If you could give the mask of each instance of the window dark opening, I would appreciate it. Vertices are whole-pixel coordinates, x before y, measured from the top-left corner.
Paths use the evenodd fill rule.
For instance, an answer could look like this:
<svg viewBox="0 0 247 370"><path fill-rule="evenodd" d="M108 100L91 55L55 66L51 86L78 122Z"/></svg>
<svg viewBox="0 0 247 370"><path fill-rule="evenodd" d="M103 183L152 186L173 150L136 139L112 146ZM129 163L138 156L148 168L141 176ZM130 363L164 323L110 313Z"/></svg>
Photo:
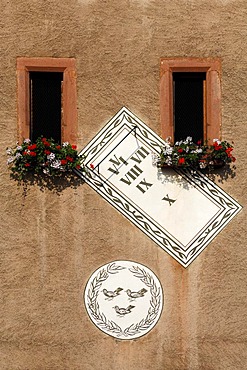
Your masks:
<svg viewBox="0 0 247 370"><path fill-rule="evenodd" d="M174 115L174 138L175 142L185 138L190 135L195 143L200 140L204 141L205 134L205 121L205 90L206 72L199 73L195 72L173 72L173 89L174 95L173 99Z"/></svg>
<svg viewBox="0 0 247 370"><path fill-rule="evenodd" d="M61 130L62 108L62 90L63 72L30 72L30 124L31 122L30 131L30 136L31 140L35 140L41 136L48 138L53 138L56 142L61 143Z"/></svg>

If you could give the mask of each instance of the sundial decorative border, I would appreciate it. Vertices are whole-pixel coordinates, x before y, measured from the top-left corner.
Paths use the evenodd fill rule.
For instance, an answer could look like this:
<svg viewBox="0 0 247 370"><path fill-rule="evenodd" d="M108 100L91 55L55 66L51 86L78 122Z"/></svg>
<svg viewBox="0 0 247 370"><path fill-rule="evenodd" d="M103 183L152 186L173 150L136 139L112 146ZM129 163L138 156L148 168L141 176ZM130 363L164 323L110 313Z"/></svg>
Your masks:
<svg viewBox="0 0 247 370"><path fill-rule="evenodd" d="M136 180L140 174L149 175L154 169L152 165L151 154L160 152L160 147L164 146L164 141L145 124L124 106L99 132L79 154L86 157L87 176L81 170L76 171L80 177L105 199L183 266L187 267L206 247L212 240L242 208L234 199L199 171L188 169L180 170L170 169L165 173L155 168L156 184L162 186L158 182L162 176L166 179L166 187L188 189L192 197L197 196L199 201L203 201L210 210L209 215L204 224L200 224L192 237L177 236L166 228L166 221L159 222L153 213L145 209L145 204L132 196L131 191L127 194L123 189L123 181L128 185L132 179ZM136 165L122 179L120 188L114 180L114 176L126 166L127 162L122 152L130 150L129 160L135 154ZM144 179L135 188L139 188L139 193L147 194L152 184ZM191 227L189 224L184 228L185 234L205 212L205 209L201 209L197 205L196 212L200 216L191 221ZM161 200L166 200L169 213L173 201L169 194ZM179 216L182 222L180 212L176 212L173 223L179 228ZM191 206L193 199L188 199L184 207L187 212ZM139 166L140 159L145 159L145 170ZM103 166L109 166L110 160L113 165L112 169ZM132 150L133 142L138 146ZM118 151L118 157L114 154ZM94 170L91 165L95 164ZM127 185L126 190L130 191Z"/></svg>
<svg viewBox="0 0 247 370"><path fill-rule="evenodd" d="M163 308L163 292L160 282L154 273L150 269L143 265L132 261L113 261L97 269L90 277L86 285L84 295L84 300L87 312L91 320L100 330L109 335L116 338L125 340L138 338L148 333L155 326L159 319Z"/></svg>

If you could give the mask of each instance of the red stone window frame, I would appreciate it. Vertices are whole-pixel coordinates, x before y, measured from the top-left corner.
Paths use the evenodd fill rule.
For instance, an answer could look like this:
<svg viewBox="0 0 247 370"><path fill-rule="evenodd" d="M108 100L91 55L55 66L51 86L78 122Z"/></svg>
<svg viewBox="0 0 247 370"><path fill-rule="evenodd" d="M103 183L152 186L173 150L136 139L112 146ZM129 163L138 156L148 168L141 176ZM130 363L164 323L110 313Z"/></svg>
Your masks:
<svg viewBox="0 0 247 370"><path fill-rule="evenodd" d="M76 73L75 58L35 58L19 57L17 60L17 98L18 120L18 136L20 143L24 139L30 137L30 93L29 89L30 83L30 72L36 71L37 72L63 72L62 110L63 110L61 126L62 136L62 141L68 141L74 144L77 142L77 102L76 79Z"/></svg>
<svg viewBox="0 0 247 370"><path fill-rule="evenodd" d="M206 84L205 88L206 92L204 100L205 114L204 139L211 143L214 138L218 138L221 139L221 61L217 58L161 58L160 63L160 103L161 125L161 132L164 139L168 137L174 138L173 95L173 72L206 72Z"/></svg>

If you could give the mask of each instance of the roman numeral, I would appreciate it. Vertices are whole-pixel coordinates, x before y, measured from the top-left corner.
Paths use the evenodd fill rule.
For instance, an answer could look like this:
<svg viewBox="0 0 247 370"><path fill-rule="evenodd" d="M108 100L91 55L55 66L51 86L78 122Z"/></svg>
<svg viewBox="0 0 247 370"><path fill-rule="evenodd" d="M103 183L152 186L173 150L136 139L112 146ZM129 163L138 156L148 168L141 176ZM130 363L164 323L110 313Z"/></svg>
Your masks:
<svg viewBox="0 0 247 370"><path fill-rule="evenodd" d="M131 185L131 184L143 171L136 165L133 167L126 173L125 178L121 178L120 181L121 181L127 184L127 185Z"/></svg>
<svg viewBox="0 0 247 370"><path fill-rule="evenodd" d="M112 157L109 161L113 163L113 168L108 168L108 171L110 171L117 175L118 174L119 174L118 168L119 168L121 164L123 164L128 165L127 161L126 161L121 157L117 158L115 154L113 159Z"/></svg>
<svg viewBox="0 0 247 370"><path fill-rule="evenodd" d="M141 163L143 159L145 159L149 153L144 147L142 147L136 151L133 156L130 157L130 159L137 162L137 163Z"/></svg>
<svg viewBox="0 0 247 370"><path fill-rule="evenodd" d="M136 186L138 189L139 190L143 193L144 193L154 184L149 183L148 184L144 178L143 181L142 181ZM141 187L144 186L145 186L145 188Z"/></svg>
<svg viewBox="0 0 247 370"><path fill-rule="evenodd" d="M176 201L176 200L169 198L168 194L167 193L166 198L165 196L162 200L168 201L170 206Z"/></svg>

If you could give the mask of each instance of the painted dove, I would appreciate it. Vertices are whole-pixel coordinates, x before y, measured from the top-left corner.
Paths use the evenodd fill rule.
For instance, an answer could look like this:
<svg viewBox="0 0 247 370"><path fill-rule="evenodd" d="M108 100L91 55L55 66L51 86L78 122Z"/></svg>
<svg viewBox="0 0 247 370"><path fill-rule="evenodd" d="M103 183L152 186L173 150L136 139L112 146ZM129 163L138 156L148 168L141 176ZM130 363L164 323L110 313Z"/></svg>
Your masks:
<svg viewBox="0 0 247 370"><path fill-rule="evenodd" d="M119 295L120 291L124 290L123 289L119 287L120 288L115 289L117 290L111 291L106 290L108 289L103 289L103 291L104 295L108 298L111 298L112 299L118 295Z"/></svg>
<svg viewBox="0 0 247 370"><path fill-rule="evenodd" d="M121 308L118 306L112 307L115 309L116 313L122 316L127 315L125 314L131 313L131 308L132 310L135 306L130 305L126 308Z"/></svg>
<svg viewBox="0 0 247 370"><path fill-rule="evenodd" d="M144 294L148 291L144 288L143 288L137 292L131 291L129 288L126 292L129 297L133 299L139 298L144 296Z"/></svg>

